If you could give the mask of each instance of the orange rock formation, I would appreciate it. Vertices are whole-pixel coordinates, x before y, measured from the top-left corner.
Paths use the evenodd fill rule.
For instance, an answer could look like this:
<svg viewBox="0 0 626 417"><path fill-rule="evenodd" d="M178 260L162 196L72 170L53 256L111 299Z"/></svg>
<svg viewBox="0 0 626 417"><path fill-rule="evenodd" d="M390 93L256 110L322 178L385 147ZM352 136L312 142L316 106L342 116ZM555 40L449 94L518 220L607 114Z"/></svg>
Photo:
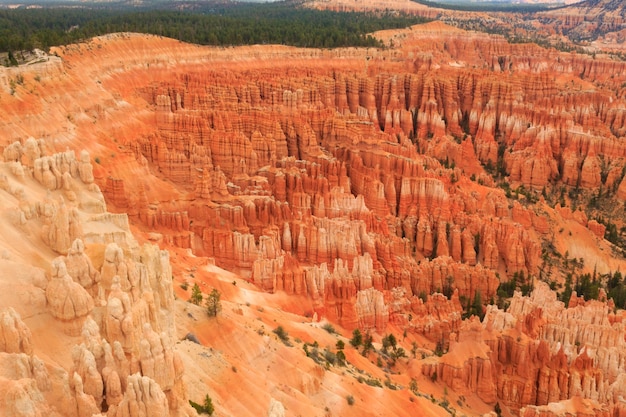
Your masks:
<svg viewBox="0 0 626 417"><path fill-rule="evenodd" d="M34 354L42 353L10 310L5 332L14 335L6 350L22 349L26 386L19 392L45 410L52 397L64 395L70 415L91 415L106 403L108 416L127 416L138 407L155 414L189 415L174 338L172 276L169 255L153 246L140 246L129 233L132 228L166 247L184 249L194 256L214 258L215 264L238 274L265 291L310 299L312 317L329 319L349 330L357 327L381 334L396 328L425 343L440 342L449 353L425 361L421 373L438 376L454 390L517 410L529 405L523 413L550 413L541 406L579 396L602 404L613 413L620 409L622 321L602 303L564 307L540 287L529 300L516 294L507 313L488 306L484 323L461 321L462 312L472 300L494 298L500 281L517 273L537 277L542 266L542 244L558 232L557 222L573 219L583 240L604 236L603 226L580 211L530 201L523 194L561 187L608 190L623 198L626 124L624 97L611 87L626 81L626 64L608 59L566 54L528 44L509 44L499 37L469 33L434 23L379 35L395 41L392 49L313 51L278 46L229 49L201 48L155 37L119 34L56 50L63 61L53 59L39 69L43 90L29 72L12 97L2 96L3 160L0 185L9 233L29 238L15 247L2 243L8 259L36 247L39 255L28 278L28 306L14 312L45 315L54 328L81 339L61 371L46 375ZM44 105L51 120L44 136L42 120L23 116ZM519 198L508 197L489 173L504 175ZM63 383L53 381L48 395L45 382L65 372ZM26 87L36 88L43 96L36 100ZM23 69L2 69L7 78ZM66 97L70 110L58 105Z"/></svg>

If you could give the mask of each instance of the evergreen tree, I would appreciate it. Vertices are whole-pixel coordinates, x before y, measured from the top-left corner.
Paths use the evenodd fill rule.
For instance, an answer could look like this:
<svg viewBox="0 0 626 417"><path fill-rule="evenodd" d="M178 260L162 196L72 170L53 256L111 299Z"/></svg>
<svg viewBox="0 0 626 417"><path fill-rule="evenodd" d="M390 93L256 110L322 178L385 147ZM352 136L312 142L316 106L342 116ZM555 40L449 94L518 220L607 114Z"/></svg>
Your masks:
<svg viewBox="0 0 626 417"><path fill-rule="evenodd" d="M362 345L363 339L362 335L359 329L355 329L353 332L353 336L351 340L350 339L350 344L355 348L357 348Z"/></svg>
<svg viewBox="0 0 626 417"><path fill-rule="evenodd" d="M366 356L370 351L375 350L373 344L373 338L369 332L364 336L363 341L363 347L362 356Z"/></svg>
<svg viewBox="0 0 626 417"><path fill-rule="evenodd" d="M192 291L191 296L189 300L192 304L198 305L202 302L203 298L203 296L200 288L196 282L192 288Z"/></svg>
<svg viewBox="0 0 626 417"><path fill-rule="evenodd" d="M221 295L217 289L213 289L206 299L206 304L207 314L211 317L216 317L221 310L221 305L220 301Z"/></svg>

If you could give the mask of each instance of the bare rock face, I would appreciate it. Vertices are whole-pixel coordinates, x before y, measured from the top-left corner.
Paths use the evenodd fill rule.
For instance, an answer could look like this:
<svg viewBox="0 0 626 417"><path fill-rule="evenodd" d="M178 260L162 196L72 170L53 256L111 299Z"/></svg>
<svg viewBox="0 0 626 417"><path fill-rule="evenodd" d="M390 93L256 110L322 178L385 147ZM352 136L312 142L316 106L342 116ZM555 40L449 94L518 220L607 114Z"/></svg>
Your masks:
<svg viewBox="0 0 626 417"><path fill-rule="evenodd" d="M468 299L473 299L479 291L482 297L490 298L495 295L499 282L493 270L486 269L481 264L474 266L456 263L449 257L442 256L430 261L422 261L417 268L417 277L411 280L410 284L413 295L428 294L445 291L449 291L450 295L457 288L460 295Z"/></svg>
<svg viewBox="0 0 626 417"><path fill-rule="evenodd" d="M170 414L167 399L165 395L157 383L148 377L135 374L128 377L127 388L124 397L118 406L114 406L109 409L107 416L112 417L168 417Z"/></svg>
<svg viewBox="0 0 626 417"><path fill-rule="evenodd" d="M23 353L31 355L33 350L32 343L32 335L29 328L24 324L19 315L13 308L9 307L0 313L0 351L10 353Z"/></svg>
<svg viewBox="0 0 626 417"><path fill-rule="evenodd" d="M78 163L78 170L79 176L82 182L86 184L90 184L94 182L93 170L93 166L91 165L89 153L83 149L80 154L80 160Z"/></svg>
<svg viewBox="0 0 626 417"><path fill-rule="evenodd" d="M506 313L489 305L483 324L474 318L453 329L452 337L438 339L440 346L448 351L440 358L431 358L423 364L422 373L431 376L436 373L438 378L456 392L476 393L483 401L492 404L498 402L514 409L521 409L520 415L536 416L585 415L612 415L622 408L620 397L624 391L624 379L620 376L618 361L625 344L621 334L623 323L615 318L609 305L600 301L579 302L574 293L574 301L567 310L545 283L538 283L530 298L516 293Z"/></svg>
<svg viewBox="0 0 626 417"><path fill-rule="evenodd" d="M163 227L166 240L214 258L218 266L250 274L251 280L267 291L284 291L313 297L317 312L350 327L356 325L356 293L365 289L354 277L341 275L344 267L350 274L356 260L367 255L372 259L371 286L382 292L385 304L392 300L394 288L405 288L407 299L446 288L459 289L460 297L474 297L478 290L485 301L494 295L498 284L495 274L536 274L541 263L541 239L552 227L539 211L509 202L502 191L492 190L493 180L480 164L497 166L508 179L534 191L559 180L577 185L586 158L594 173L602 163L580 128L582 116L569 114L573 97L566 93L554 103L568 117L549 117L537 110L546 104L542 98L565 88L545 74L546 60L537 60L541 50L519 47L476 35L470 40L458 35L418 30L406 35L408 44L436 52L429 63L411 59L412 73L389 68L384 60L375 58L373 72L348 75L339 70L331 73L322 67L295 68L270 87L265 80L275 78L276 70L260 66L245 74L235 70L227 80L217 71L191 71L186 79L175 78L141 87L139 92L153 108L157 127L129 144L139 165L156 168L170 181L194 189L189 198L170 203L149 188L118 177L101 181L109 199L124 208L124 198L136 194L138 219L150 227ZM572 74L584 64L559 55L560 68ZM499 59L487 45L495 45L515 57L499 66ZM608 96L593 98L616 110ZM594 122L594 136L607 133ZM610 158L614 166L621 151L616 149ZM446 259L447 266L430 264L438 258ZM481 51L466 57L460 53L466 49ZM332 282L323 283L327 272ZM455 59L465 63L450 66Z"/></svg>
<svg viewBox="0 0 626 417"><path fill-rule="evenodd" d="M99 408L96 404L96 400L93 396L88 394L84 392L84 388L82 380L80 376L76 373L73 373L72 384L74 390L74 394L76 399L76 415L79 417L90 417L100 412Z"/></svg>
<svg viewBox="0 0 626 417"><path fill-rule="evenodd" d="M85 289L79 284L73 281L72 277L68 273L65 263L62 258L56 258L52 263L51 279L46 289L46 296L50 313L64 324L64 328L68 335L78 336L82 330L83 325L87 317L94 307L93 299Z"/></svg>
<svg viewBox="0 0 626 417"><path fill-rule="evenodd" d="M378 291L372 288L357 292L356 310L359 323L359 327L368 330L376 329L376 331L381 332L385 330L389 317L389 313L388 308L385 304L382 292Z"/></svg>
<svg viewBox="0 0 626 417"><path fill-rule="evenodd" d="M83 241L77 238L72 244L65 259L65 263L67 268L68 274L78 283L85 288L90 295L95 299L98 295L98 289L97 285L100 280L100 273L94 268L90 259L85 253L85 247Z"/></svg>
<svg viewBox="0 0 626 417"><path fill-rule="evenodd" d="M121 290L128 291L131 287L131 281L136 281L136 271L133 263L126 260L123 250L116 243L112 243L106 246L103 265L100 272L101 280L101 285L104 290L106 295L111 291L115 276L116 277Z"/></svg>
<svg viewBox="0 0 626 417"><path fill-rule="evenodd" d="M23 354L16 354L0 353L0 370L4 376L0 384L5 393L0 402L0 414L8 416L41 416L48 415L52 412L46 400L50 390L50 383L49 376L42 361L36 357Z"/></svg>
<svg viewBox="0 0 626 417"><path fill-rule="evenodd" d="M59 203L52 203L45 209L46 223L43 228L42 239L52 249L56 252L62 254L66 254L72 243L75 239L82 237L83 232L77 209L68 207L62 199Z"/></svg>
<svg viewBox="0 0 626 417"><path fill-rule="evenodd" d="M162 390L170 390L173 386L176 377L174 363L174 353L170 342L167 335L163 333L160 335L153 331L149 323L143 324L143 332L142 339L140 343L140 363L142 375L149 377L159 384Z"/></svg>
<svg viewBox="0 0 626 417"><path fill-rule="evenodd" d="M520 417L549 417L572 416L608 417L614 415L607 407L593 400L585 399L578 397L541 406L528 406L520 409Z"/></svg>
<svg viewBox="0 0 626 417"><path fill-rule="evenodd" d="M459 300L459 291L455 289L450 299L440 293L436 293L426 296L426 301L416 296L410 298L410 316L405 314L400 317L396 314L392 315L391 320L395 322L399 321L414 332L425 336L429 339L439 343L445 347L449 346L451 335L459 331L459 328L462 322L462 314L463 308Z"/></svg>
<svg viewBox="0 0 626 417"><path fill-rule="evenodd" d="M21 231L27 235L24 240L13 240L16 248L26 250L25 255L3 249L2 260L6 275L17 282L2 281L3 289L20 285L15 309L8 306L0 312L0 389L4 394L0 400L0 415L15 416L89 417L102 414L135 416L138 409L146 416L195 416L189 405L182 377L184 369L173 342L175 331L173 308L172 270L167 252L150 245L139 246L130 234L127 215L108 213L94 180L88 154L83 153L79 164L70 151L48 157L41 142L29 140L23 145L17 143L5 148L4 155L13 162L0 164L0 191L8 208L14 203L16 216L10 220L7 237ZM65 255L51 260L51 270L47 281L46 272L30 265L24 272L19 269L25 256L32 263L31 257L47 258L52 252L38 242L38 235L54 251ZM38 327L35 339L16 311L32 320L40 315L43 320L58 322ZM53 355L70 356L70 352L59 353L59 349L71 348L71 361L66 369L61 368ZM65 342L67 335L79 343L73 347ZM33 352L45 352L45 362L37 357ZM3 302L11 303L10 296L6 294ZM95 262L103 264L99 271L94 266ZM25 192L23 183L33 187ZM66 335L58 335L59 327Z"/></svg>
<svg viewBox="0 0 626 417"><path fill-rule="evenodd" d="M458 334L458 340L451 340L449 344L449 350L441 359L436 367L431 364L424 365L422 371L430 377L433 373L456 392L465 393L475 393L485 402L491 404L495 403L497 399L496 384L496 369L492 361L492 352L482 339L482 327L475 316L474 320L464 323Z"/></svg>
<svg viewBox="0 0 626 417"><path fill-rule="evenodd" d="M73 367L69 374L73 376L71 380L74 389L78 395L90 395L93 399L95 404L102 404L104 392L104 386L102 376L99 371L97 365L96 360L92 352L87 349L84 345L74 346L72 351Z"/></svg>
<svg viewBox="0 0 626 417"><path fill-rule="evenodd" d="M623 323L614 321L610 308L606 303L597 301L573 303L566 309L545 284L540 283L530 297L522 297L516 293L507 314L493 308L488 309L485 319L486 328L502 332L494 340L492 335L484 339L497 355L495 365L498 370L496 381L498 396L501 402L513 407L519 407L523 404L543 405L566 398L579 397L596 400L612 409L618 405L615 394L624 390L623 384L618 376L617 365L613 359L624 347L624 341L620 334Z"/></svg>
<svg viewBox="0 0 626 417"><path fill-rule="evenodd" d="M106 311L104 322L105 326L107 339L110 343L119 342L125 352L130 352L133 348L136 342L137 331L134 327L131 300L130 296L125 292L121 290L119 277L115 276L111 285L110 292L107 300Z"/></svg>
<svg viewBox="0 0 626 417"><path fill-rule="evenodd" d="M599 223L595 220L590 220L587 224L587 226L592 233L596 236L601 239L603 239L605 234L606 228L604 225Z"/></svg>
<svg viewBox="0 0 626 417"><path fill-rule="evenodd" d="M43 397L36 387L35 382L31 379L20 379L22 380L7 382L3 381L2 387L6 394L0 403L0 409L3 415L19 417L43 417L50 414L50 409L46 405Z"/></svg>
<svg viewBox="0 0 626 417"><path fill-rule="evenodd" d="M267 414L267 417L284 417L285 415L285 409L282 403L278 401L273 398L270 398L270 403Z"/></svg>

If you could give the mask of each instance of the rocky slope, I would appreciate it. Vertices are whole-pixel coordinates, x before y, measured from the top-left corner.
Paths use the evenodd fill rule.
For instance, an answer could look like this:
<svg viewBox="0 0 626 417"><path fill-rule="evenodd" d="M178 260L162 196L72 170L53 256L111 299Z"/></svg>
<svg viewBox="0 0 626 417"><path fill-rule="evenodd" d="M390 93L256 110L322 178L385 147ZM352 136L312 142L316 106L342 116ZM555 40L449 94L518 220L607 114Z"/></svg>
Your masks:
<svg viewBox="0 0 626 417"><path fill-rule="evenodd" d="M306 414L323 410L313 399L343 407L351 379L316 369L308 359L296 370L291 364L305 358L266 335L255 320L274 327L277 318L293 323L288 329L308 343L327 337L314 324L323 318L340 327L345 337L356 327L379 338L390 331L401 335L407 353L415 341L425 358L402 361L396 383L408 386L411 377L436 394L444 382L469 414L487 411L496 402L514 411L544 415L548 403L582 396L592 410L620 411L621 317L602 304L565 308L540 287L529 300L516 295L506 313L489 306L484 323L462 321L463 312L496 298L499 284L519 275L558 282L565 277L548 266L546 248L575 257L600 273L624 269L624 261L612 256L602 225L571 205L569 191L592 194L600 187L615 202L623 202L626 118L622 85L626 80L626 64L603 58L567 54L433 24L377 34L393 49L304 50L279 46L211 49L148 36L118 34L55 50L59 57L29 68L0 69L0 94L6 223L13 239L1 242L9 256L33 265L33 311L14 310L23 317L45 316L54 331L81 346L59 364L52 396L65 394L77 415L99 412L123 416L143 400L151 415L188 413L181 362L199 361L188 382L206 387L207 372L225 415L262 415L275 396L290 409ZM229 338L215 336L217 325L198 320L200 310L178 311L172 293L171 275L177 281L218 287L229 304L222 323L234 340L251 340L237 348ZM259 403L228 399L229 382L221 393L217 387L234 369L251 378L267 378L271 387L257 387ZM202 341L227 353L206 359L207 352L186 342L176 354L174 314L185 324L177 330L194 328ZM380 406L337 411L336 415L383 412L385 401L392 401L395 415L404 415L412 402L386 390ZM47 330L32 344L25 335L7 342L7 352L43 355ZM352 349L345 354L354 366L378 376L383 372ZM148 240L176 254L170 268L167 252L138 244L130 234L131 227L141 241ZM16 323L8 332L27 335L28 319L23 325L9 309L6 320ZM250 362L266 368L278 364L277 377L264 377ZM43 409L55 399L32 391ZM429 354L436 344L449 352L439 359ZM358 395L367 399L373 392L359 386ZM192 390L192 399L202 399L201 388ZM427 399L410 397L426 410ZM176 286L178 296L188 298L189 292ZM264 303L272 305L272 316L263 312ZM297 324L306 315L309 327ZM299 394L287 395L297 385Z"/></svg>

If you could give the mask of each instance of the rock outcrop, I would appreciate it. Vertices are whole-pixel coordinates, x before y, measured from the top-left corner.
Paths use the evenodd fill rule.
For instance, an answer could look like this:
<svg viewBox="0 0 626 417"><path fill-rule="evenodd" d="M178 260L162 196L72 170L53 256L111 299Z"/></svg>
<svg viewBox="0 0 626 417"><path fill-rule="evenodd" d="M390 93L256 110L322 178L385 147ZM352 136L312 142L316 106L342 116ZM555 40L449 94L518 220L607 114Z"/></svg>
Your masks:
<svg viewBox="0 0 626 417"><path fill-rule="evenodd" d="M64 260L61 258L56 258L52 264L52 277L46 289L46 296L48 303L50 313L64 324L65 331L70 335L75 336L79 335L82 329L84 323L88 316L94 308L94 303L93 299L85 289L79 284L73 281L72 277L68 273Z"/></svg>
<svg viewBox="0 0 626 417"><path fill-rule="evenodd" d="M30 355L33 353L32 336L30 329L26 326L17 312L12 308L10 307L0 313L0 352L13 353L24 353Z"/></svg>
<svg viewBox="0 0 626 417"><path fill-rule="evenodd" d="M622 100L606 89L585 89L585 83L609 83L602 71L612 69L615 81L626 79L626 65L551 52L529 45L510 45L500 38L452 30L434 23L402 32L402 44L395 49L397 66L375 52L368 61L368 71L357 71L354 63L366 58L358 54L345 60L329 59L337 69L313 65L316 57L295 65L277 60L272 68L257 63L251 70L235 70L218 58L210 70L194 68L181 75L136 86L135 90L151 107L154 127L121 144L141 172L156 171L177 187L176 198L166 198L122 173L96 179L113 206L133 211L134 218L151 228L159 228L167 242L215 259L216 265L242 273L267 291L282 291L314 297L318 312L351 328L359 323L355 310L357 293L373 286L387 301L395 288L405 288L409 297L456 288L461 296L472 300L479 290L484 302L495 295L498 284L496 274L537 276L541 262L541 242L553 228L544 209L532 204L532 199L554 183L583 188L619 187L626 149L619 139L626 131ZM363 285L341 271L351 271L356 258L371 257L371 284ZM495 190L491 172L507 178L508 191ZM289 68L275 83L267 83L279 68ZM591 222L590 231L601 238L601 226ZM560 80L549 75L552 68L565 74ZM106 287L115 272L102 275ZM123 272L119 274L123 290L127 288ZM19 155L17 147L8 153Z"/></svg>
<svg viewBox="0 0 626 417"><path fill-rule="evenodd" d="M545 258L565 245L558 232L561 220L572 220L585 257L588 251L609 269L621 263L596 249L605 232L592 213L572 209L575 199L601 190L602 198L624 198L626 116L622 83L626 82L626 64L608 57L565 53L529 44L508 44L504 38L454 29L437 22L378 34L391 48L384 49L305 50L283 47L203 48L161 39L155 47L154 38L128 34L101 38L88 45L57 49L68 66L49 81L71 101L70 110L49 92L35 100L22 85L15 96L2 95L3 157L0 179L0 223L16 247L3 243L1 249L25 264L54 265L49 282L32 279L17 296L29 303L16 308L25 317L43 316L51 325L39 330L49 335L59 328L82 340L70 369L49 371L50 385L70 416L107 411L108 416L193 414L187 403L174 343L172 272L167 253L151 245L140 246L130 235L131 225L161 245L188 249L193 256L214 258L216 264L244 276L263 290L310 297L314 314L350 329L358 327L382 334L398 330L448 351L440 359L428 358L422 371L463 392L525 412L547 413L546 404L576 397L597 401L615 415L622 409L623 318L604 303L587 303L575 295L567 310L539 285L532 297L514 296L506 312L484 305L497 295L499 281L522 275L537 281L551 270ZM40 364L28 351L28 333L10 313L4 326L6 348L31 359L22 367L34 376L11 380L11 398L31 401L42 416L49 411ZM475 299L483 303L472 310L487 313L483 323L461 321L462 314ZM38 103L57 116L47 119L19 117Z"/></svg>
<svg viewBox="0 0 626 417"><path fill-rule="evenodd" d="M109 416L172 416L196 416L186 399L186 390L182 381L183 365L174 347L174 334L172 274L168 253L150 245L139 246L130 233L126 215L108 213L94 180L88 154L82 153L79 163L71 151L44 157L46 149L42 142L28 139L23 146L19 142L6 147L3 155L14 162L0 164L4 208L12 206L14 216L7 222L0 220L8 236L25 235L25 240L13 239L12 243L26 252L10 252L3 246L2 262L6 269L6 279L0 280L3 290L20 286L16 300L10 300L11 294L2 295L2 304L13 305L0 311L0 386L6 394L0 402L0 415L61 416L74 417L90 417L104 412ZM51 268L47 281L45 272L26 263L20 268L21 256L32 256L36 263L55 252L66 255L50 259ZM39 317L45 323L39 326L35 338L18 313L17 309L30 318ZM64 361L51 358L70 354L57 350L71 348L71 362L66 369L60 366ZM17 184L25 183L31 187L26 194ZM65 340L79 341L73 348Z"/></svg>
<svg viewBox="0 0 626 417"><path fill-rule="evenodd" d="M573 415L614 415L621 406L621 398L626 388L618 368L624 350L623 323L615 317L607 302L593 301L572 304L566 309L546 284L539 283L530 297L522 297L520 293L516 293L507 312L488 305L486 316L482 324L475 321L466 322L459 328L457 340L451 340L448 352L439 359L425 363L421 371L427 375L435 374L455 391L476 393L484 402L493 403L498 402L514 409L523 408L520 415L560 415L567 410Z"/></svg>

